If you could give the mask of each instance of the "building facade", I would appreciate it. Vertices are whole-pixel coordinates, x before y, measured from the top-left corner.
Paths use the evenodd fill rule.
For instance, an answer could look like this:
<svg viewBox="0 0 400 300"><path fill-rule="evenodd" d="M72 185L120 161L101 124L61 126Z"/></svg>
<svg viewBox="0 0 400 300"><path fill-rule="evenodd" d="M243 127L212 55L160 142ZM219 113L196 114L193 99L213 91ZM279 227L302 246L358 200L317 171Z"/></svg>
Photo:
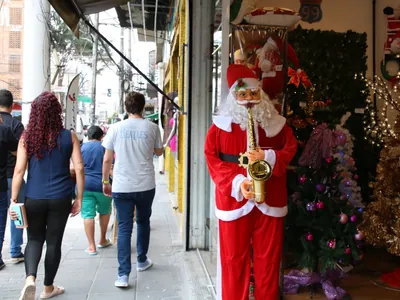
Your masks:
<svg viewBox="0 0 400 300"><path fill-rule="evenodd" d="M24 0L6 0L2 2L2 7L0 11L0 89L8 89L13 93L15 102L19 102L22 101L23 67L23 49L24 13Z"/></svg>

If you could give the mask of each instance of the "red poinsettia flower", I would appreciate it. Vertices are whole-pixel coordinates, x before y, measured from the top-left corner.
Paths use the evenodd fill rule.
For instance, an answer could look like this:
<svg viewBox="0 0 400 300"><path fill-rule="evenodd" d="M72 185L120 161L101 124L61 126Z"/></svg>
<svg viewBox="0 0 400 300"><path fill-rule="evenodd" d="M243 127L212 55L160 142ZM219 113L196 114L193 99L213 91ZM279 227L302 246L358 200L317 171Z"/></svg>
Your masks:
<svg viewBox="0 0 400 300"><path fill-rule="evenodd" d="M303 84L304 87L307 88L312 86L312 84L304 70L298 69L299 70L295 70L291 68L288 69L288 74L290 78L289 83L294 85L297 87L301 84L299 83Z"/></svg>

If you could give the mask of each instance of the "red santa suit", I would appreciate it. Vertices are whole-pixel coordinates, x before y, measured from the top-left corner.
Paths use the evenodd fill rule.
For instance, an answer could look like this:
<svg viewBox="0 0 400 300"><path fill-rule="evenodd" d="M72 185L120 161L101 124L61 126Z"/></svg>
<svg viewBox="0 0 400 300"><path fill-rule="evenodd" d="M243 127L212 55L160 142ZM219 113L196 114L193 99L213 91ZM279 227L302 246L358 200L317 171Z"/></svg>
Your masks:
<svg viewBox="0 0 400 300"><path fill-rule="evenodd" d="M252 243L253 251L255 290L255 300L277 300L279 293L279 276L283 242L284 220L288 210L287 205L286 170L296 152L297 144L291 129L286 124L286 119L277 113L273 105L265 96L262 103L253 108L253 115L255 123L255 132L257 143L264 151L266 161L272 166L272 176L266 183L266 201L261 204L256 203L253 199L247 200L242 195L240 186L248 177L247 169L240 166L237 160L240 153L245 153L248 149L248 142L246 108L240 109L234 98L234 93L239 77L245 82L248 88L256 88L254 73L244 66L230 66L228 70L228 82L231 92L225 104L221 105L220 115L216 117L207 135L205 145L205 155L210 174L216 186L216 215L219 220L219 236L221 271L221 292L217 297L224 300L244 300L249 298L250 258L250 244ZM261 88L259 82L257 88Z"/></svg>
<svg viewBox="0 0 400 300"><path fill-rule="evenodd" d="M263 47L257 50L257 54L258 60L257 65L262 73L262 89L274 103L278 99L284 88L284 79L283 60L281 56L284 54L284 41L277 37L270 37L264 45ZM299 61L296 53L292 46L288 43L287 54L288 60L297 68L299 68Z"/></svg>

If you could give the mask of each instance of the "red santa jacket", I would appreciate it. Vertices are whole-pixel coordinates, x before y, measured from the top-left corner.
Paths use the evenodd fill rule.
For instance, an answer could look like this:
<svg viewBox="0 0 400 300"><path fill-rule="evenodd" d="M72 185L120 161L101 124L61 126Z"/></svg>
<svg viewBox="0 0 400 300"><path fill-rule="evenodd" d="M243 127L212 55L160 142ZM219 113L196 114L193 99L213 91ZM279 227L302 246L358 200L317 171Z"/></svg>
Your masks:
<svg viewBox="0 0 400 300"><path fill-rule="evenodd" d="M216 214L219 219L225 221L230 221L235 220L249 213L255 206L267 215L275 217L284 217L287 213L287 199L286 170L296 152L297 147L297 143L290 127L283 123L276 132L268 133L259 126L256 129L258 144L265 152L265 159L273 166L272 176L266 183L266 192L267 194L265 203L258 204L252 199L249 200L243 199L240 189L240 185L247 177L247 170L241 167L236 163L224 161L220 158L220 154L238 155L247 151L248 146L247 135L247 131L241 129L239 125L233 123L227 128L222 129L214 123L207 133L205 145L205 156L210 174L216 186Z"/></svg>

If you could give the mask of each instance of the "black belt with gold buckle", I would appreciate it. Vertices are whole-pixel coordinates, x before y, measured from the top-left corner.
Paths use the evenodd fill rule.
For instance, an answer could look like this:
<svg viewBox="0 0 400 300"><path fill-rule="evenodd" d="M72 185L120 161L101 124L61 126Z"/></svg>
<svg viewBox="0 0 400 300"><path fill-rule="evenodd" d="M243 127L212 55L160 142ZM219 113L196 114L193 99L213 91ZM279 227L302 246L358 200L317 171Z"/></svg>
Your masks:
<svg viewBox="0 0 400 300"><path fill-rule="evenodd" d="M219 153L219 156L221 160L225 162L229 162L233 163L240 164L240 162L239 160L241 156L239 155L234 155L222 153ZM243 157L243 164L248 164L248 159L245 155L245 157Z"/></svg>

